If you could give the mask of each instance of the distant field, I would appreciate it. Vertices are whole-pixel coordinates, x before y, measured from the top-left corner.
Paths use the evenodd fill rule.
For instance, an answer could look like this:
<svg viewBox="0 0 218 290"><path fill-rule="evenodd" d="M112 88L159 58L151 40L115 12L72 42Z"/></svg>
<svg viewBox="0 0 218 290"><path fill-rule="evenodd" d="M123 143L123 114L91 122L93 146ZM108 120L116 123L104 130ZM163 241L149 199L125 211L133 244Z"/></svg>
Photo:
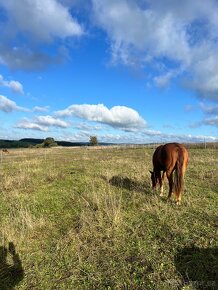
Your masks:
<svg viewBox="0 0 218 290"><path fill-rule="evenodd" d="M189 149L190 159L186 177L184 193L181 206L176 206L174 202L166 199L168 188L166 183L164 198L151 191L149 170L152 169L151 160L154 149L144 148L113 148L107 147L103 149L89 148L67 148L10 150L9 154L2 155L0 162L0 284L0 290L19 289L49 290L54 289L169 289L218 289L218 245L217 241L218 175L218 149Z"/></svg>

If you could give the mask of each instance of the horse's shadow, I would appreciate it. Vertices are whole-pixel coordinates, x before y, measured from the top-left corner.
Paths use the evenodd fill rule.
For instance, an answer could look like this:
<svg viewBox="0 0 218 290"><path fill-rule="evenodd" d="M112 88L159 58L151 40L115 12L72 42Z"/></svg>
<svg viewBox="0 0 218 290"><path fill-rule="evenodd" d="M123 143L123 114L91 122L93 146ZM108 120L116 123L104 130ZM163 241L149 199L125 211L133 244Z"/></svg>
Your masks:
<svg viewBox="0 0 218 290"><path fill-rule="evenodd" d="M175 257L175 265L178 271L183 279L183 286L191 284L197 289L206 289L210 290L214 289L218 289L218 247L212 248L208 248L204 249L193 246L194 247L188 247L180 249L177 253Z"/></svg>
<svg viewBox="0 0 218 290"><path fill-rule="evenodd" d="M118 176L114 176L109 180L109 184L110 184L119 188L126 189L130 191L134 191L149 194L151 194L150 184L149 186L148 183L144 182L137 182L127 177L122 177L124 176L116 175Z"/></svg>
<svg viewBox="0 0 218 290"><path fill-rule="evenodd" d="M18 253L16 253L15 247L13 243L14 242L9 242L8 247L5 247L1 246L0 249L0 289L3 290L11 290L22 280L24 276L24 272L23 270L21 261Z"/></svg>

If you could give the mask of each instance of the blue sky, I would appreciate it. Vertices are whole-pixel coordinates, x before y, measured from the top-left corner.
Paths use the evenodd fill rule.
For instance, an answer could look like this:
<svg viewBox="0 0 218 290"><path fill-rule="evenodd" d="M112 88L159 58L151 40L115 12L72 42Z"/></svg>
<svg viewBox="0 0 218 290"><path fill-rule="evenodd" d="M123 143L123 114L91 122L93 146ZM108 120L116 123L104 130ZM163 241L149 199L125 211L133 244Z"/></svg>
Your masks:
<svg viewBox="0 0 218 290"><path fill-rule="evenodd" d="M19 139L27 137L40 138L52 137L57 140L78 141L88 141L90 135L96 135L101 142L132 143L163 142L175 141L184 142L218 141L218 3L214 0L187 0L181 1L167 0L25 0L0 0L0 139Z"/></svg>

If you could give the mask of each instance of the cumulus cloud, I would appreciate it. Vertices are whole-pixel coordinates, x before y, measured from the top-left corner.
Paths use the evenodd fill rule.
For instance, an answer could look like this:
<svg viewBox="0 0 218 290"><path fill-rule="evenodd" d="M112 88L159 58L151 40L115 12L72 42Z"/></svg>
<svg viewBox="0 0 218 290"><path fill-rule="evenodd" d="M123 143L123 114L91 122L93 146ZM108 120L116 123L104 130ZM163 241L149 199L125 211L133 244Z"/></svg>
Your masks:
<svg viewBox="0 0 218 290"><path fill-rule="evenodd" d="M139 62L144 66L151 66L155 63L163 64L167 64L162 72L163 66L159 65L160 71L159 73L155 67L155 83L159 86L165 86L173 76L170 72L173 66L178 72L176 75L181 75L189 73L189 77L184 84L195 90L202 99L218 100L218 57L217 46L218 24L217 16L218 10L218 3L214 0L203 1L193 0L175 1L149 0L145 1L137 0L92 0L93 8L97 25L98 25L107 32L111 43L111 54L113 63L120 62L126 65L134 65Z"/></svg>
<svg viewBox="0 0 218 290"><path fill-rule="evenodd" d="M13 92L17 93L22 94L24 93L22 84L19 82L14 80L10 81L5 80L3 76L1 74L0 76L0 86L9 87Z"/></svg>
<svg viewBox="0 0 218 290"><path fill-rule="evenodd" d="M8 1L1 0L0 4L7 12L10 16L11 25L15 25L14 29L17 29L17 31L21 31L26 33L38 41L51 41L54 37L58 37L63 38L70 36L80 35L84 32L81 27L75 19L71 15L65 6L61 5L58 1L54 0L35 0L37 1L23 0L19 1L13 0L6 0ZM58 19L58 21L54 21L54 19Z"/></svg>
<svg viewBox="0 0 218 290"><path fill-rule="evenodd" d="M23 68L24 69L40 69L52 62L58 62L58 57L51 57L40 49L40 45L43 44L51 45L58 38L63 40L69 37L81 36L84 32L82 26L72 16L68 8L58 1L56 0L38 0L34 1L26 0L22 0L18 1L14 0L7 0L9 1L0 0L0 6L5 16L2 21L3 24L0 27L1 36L0 55L0 62L7 65L12 68L17 69ZM11 40L13 40L14 46L11 48ZM58 50L57 53L60 57L61 54Z"/></svg>
<svg viewBox="0 0 218 290"><path fill-rule="evenodd" d="M38 116L36 117L32 120L25 118L19 121L15 126L15 128L37 130L44 131L48 131L49 129L49 127L62 128L66 128L70 127L70 123L54 117L48 115L46 116Z"/></svg>
<svg viewBox="0 0 218 290"><path fill-rule="evenodd" d="M70 126L70 123L67 122L57 118L55 118L51 116L47 115L48 116L38 116L35 118L35 122L40 125L45 126L51 126L63 128L66 128Z"/></svg>
<svg viewBox="0 0 218 290"><path fill-rule="evenodd" d="M0 95L0 110L6 113L9 113L13 111L23 111L28 112L29 110L25 108L18 106L17 105L15 102L2 95Z"/></svg>
<svg viewBox="0 0 218 290"><path fill-rule="evenodd" d="M25 129L29 130L29 129L33 130L44 131L44 132L48 131L48 128L40 125L36 123L32 122L29 120L25 118L16 123L14 127L15 128L21 129Z"/></svg>
<svg viewBox="0 0 218 290"><path fill-rule="evenodd" d="M84 104L82 105L72 105L64 110L58 111L57 110L56 115L60 117L72 116L90 121L98 122L101 123L106 124L113 127L128 131L137 130L141 128L146 126L145 120L134 110L130 108L123 106L115 106L109 109L102 104L94 105Z"/></svg>
<svg viewBox="0 0 218 290"><path fill-rule="evenodd" d="M187 42L187 37L184 31L183 22L174 13L170 13L171 10L163 12L159 9L152 7L152 1L145 7L140 6L141 1L137 1L117 0L119 1L109 0L104 1L98 0L93 2L94 10L98 23L107 31L112 41L112 46L111 46L113 55L118 55L122 56L124 51L127 53L131 52L131 47L143 52L154 57L168 56L177 61L184 61L189 62L189 46Z"/></svg>

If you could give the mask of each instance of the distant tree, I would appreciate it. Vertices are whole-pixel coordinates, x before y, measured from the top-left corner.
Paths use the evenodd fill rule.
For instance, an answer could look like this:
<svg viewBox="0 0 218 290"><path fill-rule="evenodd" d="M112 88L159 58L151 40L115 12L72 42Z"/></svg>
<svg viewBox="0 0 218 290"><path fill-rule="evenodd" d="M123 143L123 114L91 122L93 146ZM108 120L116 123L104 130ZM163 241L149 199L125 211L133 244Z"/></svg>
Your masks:
<svg viewBox="0 0 218 290"><path fill-rule="evenodd" d="M54 138L49 137L47 138L43 141L42 146L44 148L48 148L56 146L57 146L59 145L55 142Z"/></svg>
<svg viewBox="0 0 218 290"><path fill-rule="evenodd" d="M90 136L89 142L90 146L97 146L98 144L98 140L96 136Z"/></svg>

